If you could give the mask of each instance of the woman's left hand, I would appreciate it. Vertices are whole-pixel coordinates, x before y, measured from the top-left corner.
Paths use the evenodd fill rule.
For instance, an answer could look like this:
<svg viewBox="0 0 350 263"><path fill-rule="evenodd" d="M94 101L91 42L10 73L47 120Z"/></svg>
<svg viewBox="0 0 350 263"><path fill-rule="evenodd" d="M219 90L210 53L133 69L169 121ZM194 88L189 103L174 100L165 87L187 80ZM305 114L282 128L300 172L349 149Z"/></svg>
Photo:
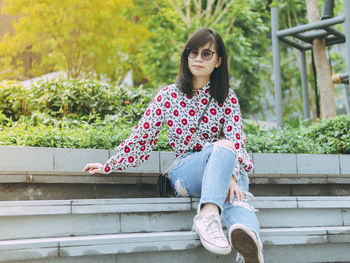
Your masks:
<svg viewBox="0 0 350 263"><path fill-rule="evenodd" d="M241 190L236 181L234 177L231 177L231 178L227 194L225 199L225 203L228 198L229 198L229 201L232 205L234 197L235 195L237 199L237 201L242 201L245 197L245 195Z"/></svg>
<svg viewBox="0 0 350 263"><path fill-rule="evenodd" d="M95 174L104 174L103 169L102 171L103 164L99 163L89 163L84 167L83 171L88 171L90 175Z"/></svg>

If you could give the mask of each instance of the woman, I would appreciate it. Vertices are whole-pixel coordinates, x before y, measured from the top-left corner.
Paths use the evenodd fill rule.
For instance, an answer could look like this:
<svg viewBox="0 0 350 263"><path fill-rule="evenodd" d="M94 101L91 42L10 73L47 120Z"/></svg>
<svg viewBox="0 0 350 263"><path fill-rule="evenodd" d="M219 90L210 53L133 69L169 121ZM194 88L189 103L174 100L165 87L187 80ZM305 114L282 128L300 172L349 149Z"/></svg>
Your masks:
<svg viewBox="0 0 350 263"><path fill-rule="evenodd" d="M194 220L193 227L198 233L203 246L209 251L219 254L229 254L232 246L244 259L245 263L263 263L262 248L259 236L259 224L254 209L247 203L249 179L246 172L254 168L245 148L245 136L242 130L241 114L237 98L233 90L229 88L229 80L225 47L222 39L216 31L206 28L198 31L188 40L182 53L180 70L176 83L163 88L152 101L138 124L133 130L130 137L117 147L117 153L104 164L94 163L87 164L84 170L91 174L100 173L106 174L139 165L148 158L153 146L157 144L157 136L164 123L169 126L168 140L179 159L169 170L169 177L178 196L200 197L198 212ZM228 230L229 242L222 229L220 216L225 222Z"/></svg>

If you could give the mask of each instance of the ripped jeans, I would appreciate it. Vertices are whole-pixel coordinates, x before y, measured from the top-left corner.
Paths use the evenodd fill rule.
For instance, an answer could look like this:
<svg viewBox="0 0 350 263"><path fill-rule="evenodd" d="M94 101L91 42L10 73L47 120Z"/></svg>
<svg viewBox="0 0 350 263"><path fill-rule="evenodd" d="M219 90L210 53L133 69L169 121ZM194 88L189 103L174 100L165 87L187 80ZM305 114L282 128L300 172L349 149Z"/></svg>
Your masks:
<svg viewBox="0 0 350 263"><path fill-rule="evenodd" d="M233 150L223 146L209 144L200 152L188 152L173 166L169 172L169 178L178 196L183 196L200 197L198 212L202 204L209 203L213 203L218 206L222 217L228 230L231 225L238 223L243 224L254 232L259 240L260 226L255 213L255 209L248 204L247 199L240 202L234 196L234 201L231 205L228 199L225 203L226 196L233 171L236 158ZM246 173L241 173L241 176L237 183L241 190L248 196L249 194L249 179Z"/></svg>

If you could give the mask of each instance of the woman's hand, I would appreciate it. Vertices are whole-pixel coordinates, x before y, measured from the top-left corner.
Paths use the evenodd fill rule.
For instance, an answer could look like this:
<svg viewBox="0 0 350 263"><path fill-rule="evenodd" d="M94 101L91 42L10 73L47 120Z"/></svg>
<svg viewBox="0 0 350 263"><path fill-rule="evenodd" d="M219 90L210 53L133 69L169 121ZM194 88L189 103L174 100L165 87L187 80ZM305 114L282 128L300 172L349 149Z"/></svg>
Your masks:
<svg viewBox="0 0 350 263"><path fill-rule="evenodd" d="M230 183L229 185L228 192L226 196L225 201L229 198L229 201L232 205L234 197L235 195L237 199L237 201L242 201L245 197L245 195L241 190L236 181L234 177L231 177Z"/></svg>
<svg viewBox="0 0 350 263"><path fill-rule="evenodd" d="M88 171L90 175L91 174L104 174L103 169L102 171L103 164L99 163L88 163L83 170L84 171Z"/></svg>

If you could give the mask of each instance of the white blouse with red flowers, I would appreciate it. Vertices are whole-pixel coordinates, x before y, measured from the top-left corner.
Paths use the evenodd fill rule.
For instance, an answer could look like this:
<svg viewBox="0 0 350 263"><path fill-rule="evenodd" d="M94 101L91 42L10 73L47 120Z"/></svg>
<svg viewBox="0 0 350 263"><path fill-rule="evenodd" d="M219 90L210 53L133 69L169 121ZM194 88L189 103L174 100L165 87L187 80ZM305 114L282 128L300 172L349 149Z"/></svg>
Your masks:
<svg viewBox="0 0 350 263"><path fill-rule="evenodd" d="M116 149L117 153L110 158L103 166L103 170L106 174L137 166L148 159L153 147L157 142L157 137L163 125L165 124L169 125L168 140L177 156L187 149L199 150L203 148L206 143L212 143L220 139L226 139L233 142L237 151L237 157L234 175L238 176L240 171L243 172L251 170L253 166L252 162L245 148L245 135L242 129L241 114L239 104L236 95L232 89L229 90L229 95L223 103L218 103L214 98L211 102L197 132L192 140L191 139L200 118L210 98L209 90L210 84L209 83L201 89L196 91L194 96L190 97L181 92L175 83L160 90L148 107L138 124L133 130L129 138L123 141Z"/></svg>

